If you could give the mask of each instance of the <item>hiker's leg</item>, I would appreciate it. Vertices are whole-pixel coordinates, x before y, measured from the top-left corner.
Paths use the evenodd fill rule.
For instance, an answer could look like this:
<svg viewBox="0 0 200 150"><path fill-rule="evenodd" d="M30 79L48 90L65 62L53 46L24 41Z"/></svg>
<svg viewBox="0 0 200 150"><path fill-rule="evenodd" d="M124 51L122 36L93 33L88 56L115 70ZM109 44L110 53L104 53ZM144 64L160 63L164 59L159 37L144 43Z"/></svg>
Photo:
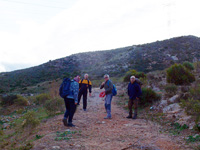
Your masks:
<svg viewBox="0 0 200 150"><path fill-rule="evenodd" d="M107 117L111 118L111 107L112 95L110 94L106 96L106 100L107 110Z"/></svg>
<svg viewBox="0 0 200 150"><path fill-rule="evenodd" d="M72 121L74 114L75 110L74 112L76 106L74 100L75 99L70 99L69 101L70 105L69 116L68 122L71 123L72 123Z"/></svg>
<svg viewBox="0 0 200 150"><path fill-rule="evenodd" d="M136 98L134 101L134 115L137 115L138 107L138 100Z"/></svg>
<svg viewBox="0 0 200 150"><path fill-rule="evenodd" d="M129 99L128 106L129 112L129 116L133 117L132 116L132 112L133 100Z"/></svg>
<svg viewBox="0 0 200 150"><path fill-rule="evenodd" d="M80 104L81 97L82 95L82 91L80 89L78 96L78 104Z"/></svg>
<svg viewBox="0 0 200 150"><path fill-rule="evenodd" d="M87 107L87 91L88 90L84 91L83 96L83 109L86 109Z"/></svg>
<svg viewBox="0 0 200 150"><path fill-rule="evenodd" d="M70 99L64 98L65 105L66 109L64 116L64 119L67 119L69 117L69 113L70 105L68 100Z"/></svg>

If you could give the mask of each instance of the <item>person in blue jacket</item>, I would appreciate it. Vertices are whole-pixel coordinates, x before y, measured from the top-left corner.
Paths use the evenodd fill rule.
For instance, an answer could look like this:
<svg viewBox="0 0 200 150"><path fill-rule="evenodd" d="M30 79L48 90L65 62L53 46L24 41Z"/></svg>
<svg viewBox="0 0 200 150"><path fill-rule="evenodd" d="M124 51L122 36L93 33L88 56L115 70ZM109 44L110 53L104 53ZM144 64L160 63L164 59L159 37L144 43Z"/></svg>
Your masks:
<svg viewBox="0 0 200 150"><path fill-rule="evenodd" d="M74 127L76 126L72 123L73 117L74 115L76 110L76 106L78 102L79 85L80 76L76 76L72 81L71 79L70 89L71 93L64 98L65 105L66 109L63 120L64 125L70 127Z"/></svg>
<svg viewBox="0 0 200 150"><path fill-rule="evenodd" d="M137 115L138 103L140 97L142 93L141 90L140 85L136 82L135 77L136 76L131 76L130 79L130 83L128 85L128 91L129 101L128 105L129 111L129 116L126 118L131 118L133 119L137 119ZM132 117L132 107L134 104L134 114L133 118Z"/></svg>

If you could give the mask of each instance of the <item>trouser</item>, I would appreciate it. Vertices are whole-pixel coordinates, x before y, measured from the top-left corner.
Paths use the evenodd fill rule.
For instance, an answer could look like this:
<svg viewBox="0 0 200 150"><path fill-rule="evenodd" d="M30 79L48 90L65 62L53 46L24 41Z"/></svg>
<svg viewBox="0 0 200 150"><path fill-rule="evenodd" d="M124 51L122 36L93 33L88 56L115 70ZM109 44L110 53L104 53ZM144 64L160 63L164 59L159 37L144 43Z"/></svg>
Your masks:
<svg viewBox="0 0 200 150"><path fill-rule="evenodd" d="M83 94L83 109L86 109L87 107L87 90L80 90L78 96L78 102L80 105L80 101Z"/></svg>
<svg viewBox="0 0 200 150"><path fill-rule="evenodd" d="M66 110L64 115L64 119L68 119L68 122L71 123L72 123L72 121L74 114L76 110L76 107L74 99L64 98Z"/></svg>
<svg viewBox="0 0 200 150"><path fill-rule="evenodd" d="M132 116L132 108L134 104L134 115L137 115L138 104L138 100L136 99L132 100L134 99L129 99L128 105L129 111L129 115Z"/></svg>
<svg viewBox="0 0 200 150"><path fill-rule="evenodd" d="M106 94L105 101L105 108L107 113L107 117L110 117L111 119L111 104L112 98L112 94L108 94L107 96Z"/></svg>

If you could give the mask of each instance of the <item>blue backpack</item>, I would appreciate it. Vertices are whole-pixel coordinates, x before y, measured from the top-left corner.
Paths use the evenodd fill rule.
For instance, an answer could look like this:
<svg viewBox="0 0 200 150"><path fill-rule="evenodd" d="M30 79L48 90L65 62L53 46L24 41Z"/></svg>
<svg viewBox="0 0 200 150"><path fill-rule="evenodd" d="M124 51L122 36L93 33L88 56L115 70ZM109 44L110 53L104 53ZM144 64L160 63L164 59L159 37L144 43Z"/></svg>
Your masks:
<svg viewBox="0 0 200 150"><path fill-rule="evenodd" d="M115 96L117 95L117 90L115 85L113 83L113 86L112 95ZM109 87L109 82L111 81L108 81L108 85Z"/></svg>
<svg viewBox="0 0 200 150"><path fill-rule="evenodd" d="M69 78L65 78L60 86L59 91L59 95L63 98L64 98L69 95L70 95L70 91L71 93L70 89L71 81Z"/></svg>

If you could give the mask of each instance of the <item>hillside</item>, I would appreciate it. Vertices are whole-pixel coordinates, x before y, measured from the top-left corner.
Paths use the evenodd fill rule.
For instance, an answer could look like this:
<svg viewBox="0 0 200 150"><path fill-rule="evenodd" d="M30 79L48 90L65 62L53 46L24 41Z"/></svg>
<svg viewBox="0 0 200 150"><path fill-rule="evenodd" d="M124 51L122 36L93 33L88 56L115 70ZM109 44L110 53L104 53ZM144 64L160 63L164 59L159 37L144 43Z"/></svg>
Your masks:
<svg viewBox="0 0 200 150"><path fill-rule="evenodd" d="M157 41L152 43L140 45L135 45L111 50L82 53L76 54L52 61L50 61L44 64L30 68L11 72L0 73L0 93L5 93L15 91L16 88L20 88L25 91L27 86L32 86L42 82L49 81L63 77L64 75L71 76L75 74L82 74L86 72L90 74L92 79L97 79L101 77L104 73L108 73L112 76L122 76L127 71L131 69L135 69L139 71L148 72L156 70L162 70L174 63L180 63L185 61L189 61L194 62L200 59L200 38L193 36L184 36L162 41Z"/></svg>

